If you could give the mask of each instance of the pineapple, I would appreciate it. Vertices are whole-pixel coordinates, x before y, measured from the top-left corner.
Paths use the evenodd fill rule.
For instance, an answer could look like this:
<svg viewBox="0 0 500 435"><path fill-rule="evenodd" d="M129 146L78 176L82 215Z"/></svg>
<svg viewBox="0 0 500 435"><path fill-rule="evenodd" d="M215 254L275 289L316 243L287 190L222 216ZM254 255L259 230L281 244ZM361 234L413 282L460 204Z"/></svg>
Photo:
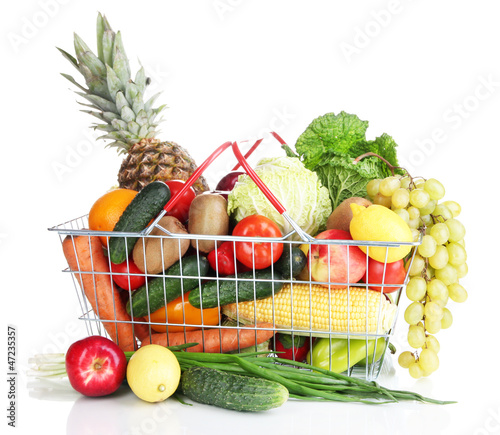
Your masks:
<svg viewBox="0 0 500 435"><path fill-rule="evenodd" d="M83 76L88 88L80 85L71 75L61 74L82 91L76 93L88 101L88 104L80 103L91 110L82 110L100 120L92 126L96 129L105 132L99 139L110 139L108 146L117 148L119 154L126 154L118 174L119 187L139 190L152 181L174 179L187 180L197 167L193 159L185 149L174 142L162 141L156 138L158 125L162 118L156 119L165 106L152 107L159 93L144 101L144 94L149 81L142 65L132 81L129 63L125 53L120 32L115 33L106 18L99 13L97 20L97 57L77 34L73 35L76 58L62 49L58 49ZM209 189L206 180L200 176L193 186L197 194Z"/></svg>

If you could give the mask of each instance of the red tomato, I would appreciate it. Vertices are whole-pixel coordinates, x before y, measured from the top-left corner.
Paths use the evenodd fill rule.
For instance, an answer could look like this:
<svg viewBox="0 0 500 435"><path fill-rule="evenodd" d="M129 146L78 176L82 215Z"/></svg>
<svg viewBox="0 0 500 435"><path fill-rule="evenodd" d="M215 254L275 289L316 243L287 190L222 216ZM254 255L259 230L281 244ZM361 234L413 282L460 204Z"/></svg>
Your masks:
<svg viewBox="0 0 500 435"><path fill-rule="evenodd" d="M237 272L239 273L251 270L251 268L247 267L240 262L234 260L234 255L233 242L228 241L222 243L220 247L216 250L213 250L206 256L212 269L222 276L233 275Z"/></svg>
<svg viewBox="0 0 500 435"><path fill-rule="evenodd" d="M146 277L144 273L136 266L131 257L120 264L111 263L111 267L112 277L113 281L120 287L126 290L134 290L144 285L146 281Z"/></svg>
<svg viewBox="0 0 500 435"><path fill-rule="evenodd" d="M175 217L182 223L186 222L188 220L189 212L189 208L193 199L195 198L196 194L193 188L191 186L177 202L173 208L166 214ZM185 182L181 180L168 180L164 182L166 183L170 189L171 195L171 199L185 186Z"/></svg>
<svg viewBox="0 0 500 435"><path fill-rule="evenodd" d="M236 267L235 263L233 246L233 242L228 241L222 243L218 248L211 251L207 256L210 266L222 276L235 274Z"/></svg>
<svg viewBox="0 0 500 435"><path fill-rule="evenodd" d="M280 243L255 242L250 241L246 242L236 242L235 247L236 259L249 268L262 269L268 267L279 259L283 251L283 245ZM251 215L241 220L235 227L232 234L235 236L252 237L262 237L281 238L282 234L277 224L265 216L257 215Z"/></svg>
<svg viewBox="0 0 500 435"><path fill-rule="evenodd" d="M403 284L406 276L406 272L403 260L385 264L369 257L367 271L362 279L366 284L368 276L368 280L369 288L380 292L382 289L381 284L384 284L383 291L385 293L391 293L397 291L400 287L387 287L384 285L395 284ZM385 270L385 277L384 274L384 268Z"/></svg>

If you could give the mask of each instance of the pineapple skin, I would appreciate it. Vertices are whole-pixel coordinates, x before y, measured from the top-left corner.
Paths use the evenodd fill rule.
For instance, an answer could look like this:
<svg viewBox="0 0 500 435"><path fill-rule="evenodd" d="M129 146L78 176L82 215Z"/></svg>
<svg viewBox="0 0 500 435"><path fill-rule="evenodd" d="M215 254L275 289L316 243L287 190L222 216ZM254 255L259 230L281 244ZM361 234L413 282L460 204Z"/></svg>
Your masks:
<svg viewBox="0 0 500 435"><path fill-rule="evenodd" d="M176 143L171 141L163 141L154 138L150 139L143 139L130 148L127 155L122 162L118 175L119 187L139 191L148 184L153 181L166 181L174 179L186 181L193 173L198 168L194 160L190 155L187 150ZM210 189L204 177L200 176L193 185L193 187L197 195Z"/></svg>

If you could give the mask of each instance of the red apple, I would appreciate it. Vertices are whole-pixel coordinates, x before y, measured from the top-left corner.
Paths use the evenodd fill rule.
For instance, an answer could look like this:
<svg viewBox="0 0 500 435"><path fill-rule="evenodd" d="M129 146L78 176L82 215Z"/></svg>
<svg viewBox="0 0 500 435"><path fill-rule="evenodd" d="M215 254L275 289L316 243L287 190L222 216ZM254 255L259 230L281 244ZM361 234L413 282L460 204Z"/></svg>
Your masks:
<svg viewBox="0 0 500 435"><path fill-rule="evenodd" d="M246 172L236 171L232 171L223 177L218 183L215 189L215 192L223 196L227 201L228 194L234 187L238 179L239 175L243 174Z"/></svg>
<svg viewBox="0 0 500 435"><path fill-rule="evenodd" d="M218 183L216 187L216 190L228 191L232 190L238 179L239 175L243 174L246 172L238 171L233 171L231 172L230 172L221 179Z"/></svg>
<svg viewBox="0 0 500 435"><path fill-rule="evenodd" d="M125 378L127 363L125 353L111 340L101 336L91 336L73 343L66 352L65 363L66 369L70 383L75 390L84 395L93 397L109 395L117 390Z"/></svg>
<svg viewBox="0 0 500 435"><path fill-rule="evenodd" d="M329 244L311 244L308 256L308 263L311 267L311 275L313 280L321 282L350 283L357 283L364 275L366 271L366 254L361 251L358 247L353 245ZM327 230L314 237L317 239L340 240L352 240L349 232L341 230ZM344 288L347 286L342 284L332 285L322 284L328 287L335 288Z"/></svg>

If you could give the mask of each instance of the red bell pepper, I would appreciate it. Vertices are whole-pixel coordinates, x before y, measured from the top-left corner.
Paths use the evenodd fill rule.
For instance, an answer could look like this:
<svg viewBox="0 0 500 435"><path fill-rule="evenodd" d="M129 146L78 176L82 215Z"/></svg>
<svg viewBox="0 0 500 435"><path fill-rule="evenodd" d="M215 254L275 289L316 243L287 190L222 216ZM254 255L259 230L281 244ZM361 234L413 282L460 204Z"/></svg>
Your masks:
<svg viewBox="0 0 500 435"><path fill-rule="evenodd" d="M276 337L276 352L280 352L278 355L279 357L300 362L305 361L310 348L310 338L305 336L294 335L294 336L287 334L277 333L275 337Z"/></svg>

